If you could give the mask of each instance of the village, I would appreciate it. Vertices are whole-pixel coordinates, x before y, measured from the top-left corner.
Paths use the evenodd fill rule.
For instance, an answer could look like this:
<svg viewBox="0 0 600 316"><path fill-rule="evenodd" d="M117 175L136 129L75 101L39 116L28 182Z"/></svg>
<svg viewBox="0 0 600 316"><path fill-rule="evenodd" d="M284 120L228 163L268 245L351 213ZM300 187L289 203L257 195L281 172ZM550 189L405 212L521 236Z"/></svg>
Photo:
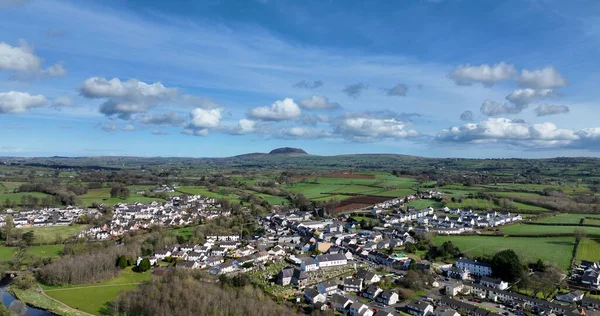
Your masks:
<svg viewBox="0 0 600 316"><path fill-rule="evenodd" d="M586 296L580 291L559 295L551 302L510 291L511 285L499 279L492 279L493 272L489 264L461 258L454 264L418 260L397 250L416 243L423 234L449 235L462 234L478 234L480 229L495 227L522 220L522 215L496 211L478 212L467 210L443 208L436 210L431 207L419 210L404 204L419 199L439 199L443 193L428 191L405 197L393 199L332 218L317 218L315 214L294 209L279 210L276 206L270 214L255 217L257 224L264 233L243 238L239 232L205 236L204 242L196 244L173 244L148 256L137 258L137 266L146 260L154 267L171 265L178 269L198 270L213 276L233 276L245 272L273 295L295 299L294 303L348 315L395 315L401 313L419 316L482 316L535 314L540 315L568 315L576 313L574 304L591 309L600 308L600 300ZM104 225L91 227L79 233L78 238L92 240L106 240L155 226L168 227L182 227L218 217L231 215L231 211L222 207L215 199L196 196L171 197L166 203L120 203L113 207L111 220ZM17 227L64 225L75 223L80 216L100 216L99 210L68 207L63 209L48 209L24 211L8 210L5 215L11 215ZM425 289L415 298L401 297L393 287L381 285L384 279L399 285L410 270L420 271L422 278L427 278ZM570 281L588 289L597 288L600 280L598 264L588 262L575 269ZM377 225L367 228L351 218L350 214L364 214L377 221Z"/></svg>

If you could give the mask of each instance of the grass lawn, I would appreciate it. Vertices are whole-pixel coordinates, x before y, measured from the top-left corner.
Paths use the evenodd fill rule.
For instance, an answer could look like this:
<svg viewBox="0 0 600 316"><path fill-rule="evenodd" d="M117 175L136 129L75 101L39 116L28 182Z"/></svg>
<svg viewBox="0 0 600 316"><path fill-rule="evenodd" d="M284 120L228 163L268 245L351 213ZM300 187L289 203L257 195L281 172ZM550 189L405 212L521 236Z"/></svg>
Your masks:
<svg viewBox="0 0 600 316"><path fill-rule="evenodd" d="M52 196L44 193L34 192L23 192L19 193L4 193L0 194L0 200L3 204L7 199L13 201L18 205L21 205L21 198L26 195L37 197L41 199L45 197L47 197Z"/></svg>
<svg viewBox="0 0 600 316"><path fill-rule="evenodd" d="M27 290L21 290L15 287L10 287L10 291L20 300L29 305L48 310L54 314L58 315L69 316L79 316L88 315L82 312L65 306L40 293L33 289Z"/></svg>
<svg viewBox="0 0 600 316"><path fill-rule="evenodd" d="M504 233L508 235L513 234L530 235L547 234L562 234L573 233L577 229L581 229L587 234L600 235L600 227L591 227L569 226L536 225L532 225L518 224L500 228Z"/></svg>
<svg viewBox="0 0 600 316"><path fill-rule="evenodd" d="M101 309L108 303L114 300L120 292L134 289L138 287L137 283L144 282L150 280L151 275L151 271L140 273L133 272L130 266L122 271L118 277L102 282L94 284L73 285L61 286L41 286L47 295L60 301L74 308L93 314L100 315Z"/></svg>
<svg viewBox="0 0 600 316"><path fill-rule="evenodd" d="M184 227L180 228L176 228L171 230L173 233L173 234L177 236L178 235L183 236L186 240L190 238L194 231L196 227Z"/></svg>
<svg viewBox="0 0 600 316"><path fill-rule="evenodd" d="M579 260L586 260L595 262L600 260L600 239L594 238L583 238L580 242L577 250L576 259Z"/></svg>
<svg viewBox="0 0 600 316"><path fill-rule="evenodd" d="M63 226L40 227L26 228L21 229L23 233L33 231L34 235L34 243L60 243L66 239L75 236L80 232L88 228L88 225L75 225Z"/></svg>
<svg viewBox="0 0 600 316"><path fill-rule="evenodd" d="M530 238L528 237L502 237L480 236L437 236L433 238L434 245L440 245L446 241L450 241L463 252L471 256L481 256L485 255L492 256L499 251L507 249L513 249L521 258L525 262L534 262L540 259L547 263L551 263L564 270L569 268L571 261L575 238L571 237Z"/></svg>
<svg viewBox="0 0 600 316"><path fill-rule="evenodd" d="M596 225L600 225L600 219L585 219L585 224Z"/></svg>
<svg viewBox="0 0 600 316"><path fill-rule="evenodd" d="M548 209L541 207L533 205L526 204L518 202L512 202L519 210L538 211L549 211Z"/></svg>
<svg viewBox="0 0 600 316"><path fill-rule="evenodd" d="M492 201L483 199L464 199L463 198L462 203L455 202L451 202L446 205L450 208L470 208L476 210L488 210L497 207Z"/></svg>
<svg viewBox="0 0 600 316"><path fill-rule="evenodd" d="M35 256L52 258L60 256L60 255L64 248L65 245L59 244L57 245L49 245L33 246L28 249L29 253ZM17 249L11 247L0 246L0 261L7 261L12 260L13 255Z"/></svg>
<svg viewBox="0 0 600 316"><path fill-rule="evenodd" d="M442 203L434 200L428 199L421 199L423 200L419 200L413 201L408 203L408 206L414 206L417 210L421 210L426 208L430 206L434 208L435 209L441 209L442 207Z"/></svg>
<svg viewBox="0 0 600 316"><path fill-rule="evenodd" d="M110 198L110 192L111 188L103 188L99 189L89 189L87 194L79 196L84 206L89 206L95 203L103 203L109 205L114 205L120 203L132 203L136 202L145 203L150 203L153 201L163 202L164 200L156 198L149 198L139 194L136 194L134 189L130 193L130 197L126 199L114 198Z"/></svg>

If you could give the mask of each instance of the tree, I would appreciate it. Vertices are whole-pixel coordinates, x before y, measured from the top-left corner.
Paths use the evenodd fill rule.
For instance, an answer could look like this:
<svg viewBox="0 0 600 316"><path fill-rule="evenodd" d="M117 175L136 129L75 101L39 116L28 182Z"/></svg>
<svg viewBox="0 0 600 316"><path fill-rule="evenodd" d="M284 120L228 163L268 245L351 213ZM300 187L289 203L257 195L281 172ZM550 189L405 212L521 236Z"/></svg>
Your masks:
<svg viewBox="0 0 600 316"><path fill-rule="evenodd" d="M410 271L416 271L417 269L415 260L411 259L409 262L408 269Z"/></svg>
<svg viewBox="0 0 600 316"><path fill-rule="evenodd" d="M22 302L18 300L15 300L10 304L9 308L13 315L17 315L22 316L27 315L27 310L26 305Z"/></svg>
<svg viewBox="0 0 600 316"><path fill-rule="evenodd" d="M138 266L138 270L139 272L143 272L147 271L151 268L151 264L148 258L144 258L140 263Z"/></svg>
<svg viewBox="0 0 600 316"><path fill-rule="evenodd" d="M491 265L493 274L497 277L505 281L509 282L513 282L520 278L522 274L523 269L523 265L520 259L516 253L512 249L508 249L499 252L495 254L491 261Z"/></svg>
<svg viewBox="0 0 600 316"><path fill-rule="evenodd" d="M22 235L22 239L25 243L27 246L31 246L33 244L34 240L34 232L32 231L28 231Z"/></svg>
<svg viewBox="0 0 600 316"><path fill-rule="evenodd" d="M122 255L118 257L117 261L117 265L120 269L124 269L128 266L127 259L124 255Z"/></svg>
<svg viewBox="0 0 600 316"><path fill-rule="evenodd" d="M12 240L12 236L14 232L14 227L15 227L14 223L13 218L10 214L5 217L5 224L3 228L3 232L4 238L9 245Z"/></svg>
<svg viewBox="0 0 600 316"><path fill-rule="evenodd" d="M584 229L580 228L576 228L574 231L574 235L577 241L579 241L584 238L586 237L586 233Z"/></svg>

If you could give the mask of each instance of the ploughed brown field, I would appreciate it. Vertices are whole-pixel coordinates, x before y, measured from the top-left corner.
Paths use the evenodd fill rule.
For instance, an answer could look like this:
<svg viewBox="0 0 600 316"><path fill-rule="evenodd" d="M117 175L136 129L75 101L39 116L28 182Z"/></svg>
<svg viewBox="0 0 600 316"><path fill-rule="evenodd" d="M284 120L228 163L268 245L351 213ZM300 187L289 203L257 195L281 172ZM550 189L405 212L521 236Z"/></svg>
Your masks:
<svg viewBox="0 0 600 316"><path fill-rule="evenodd" d="M391 199L390 197L386 197L374 196L364 195L366 196L357 196L342 200L334 212L338 213L343 212L355 210L371 206L375 204L383 202Z"/></svg>
<svg viewBox="0 0 600 316"><path fill-rule="evenodd" d="M299 176L292 179L295 180L300 180L314 178L346 178L367 179L375 179L375 175L369 174L365 174L339 173L337 174L327 174L315 175L311 175Z"/></svg>

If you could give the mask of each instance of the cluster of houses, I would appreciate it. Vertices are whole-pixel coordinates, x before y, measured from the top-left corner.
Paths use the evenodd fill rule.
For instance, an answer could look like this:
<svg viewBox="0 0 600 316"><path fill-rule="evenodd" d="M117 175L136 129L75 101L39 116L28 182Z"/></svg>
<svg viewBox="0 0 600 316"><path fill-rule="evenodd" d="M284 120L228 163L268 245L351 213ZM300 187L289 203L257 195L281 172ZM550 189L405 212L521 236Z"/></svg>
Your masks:
<svg viewBox="0 0 600 316"><path fill-rule="evenodd" d="M600 290L600 261L596 262L589 261L583 260L578 267L574 268L570 277L569 280L570 283L581 287L587 289Z"/></svg>
<svg viewBox="0 0 600 316"><path fill-rule="evenodd" d="M166 202L160 203L155 201L148 204L138 203L122 203L116 204L113 208L113 214L110 222L102 226L94 226L87 230L83 231L79 234L79 238L106 239L120 236L129 232L148 228L152 226L161 226L168 227L189 225L201 219L209 219L221 216L230 216L230 210L224 210L218 202L213 198L208 198L197 195L189 195L191 196L171 197Z"/></svg>
<svg viewBox="0 0 600 316"><path fill-rule="evenodd" d="M446 235L467 233L477 229L502 226L508 224L523 220L520 214L512 214L507 211L502 212L490 211L482 213L478 213L472 210L450 209L446 207L437 212L431 207L421 210L416 210L410 207L405 211L395 209L390 212L383 213L383 209L375 208L371 212L381 218L384 227L390 227L405 231L410 230L425 232L433 232Z"/></svg>
<svg viewBox="0 0 600 316"><path fill-rule="evenodd" d="M7 216L11 216L14 224L16 228L29 227L65 226L67 226L73 223L82 216L93 218L100 215L99 210L92 208L84 208L69 206L62 208L54 208L56 207L28 210L18 210L6 209L0 217L0 227L6 225L6 220Z"/></svg>

